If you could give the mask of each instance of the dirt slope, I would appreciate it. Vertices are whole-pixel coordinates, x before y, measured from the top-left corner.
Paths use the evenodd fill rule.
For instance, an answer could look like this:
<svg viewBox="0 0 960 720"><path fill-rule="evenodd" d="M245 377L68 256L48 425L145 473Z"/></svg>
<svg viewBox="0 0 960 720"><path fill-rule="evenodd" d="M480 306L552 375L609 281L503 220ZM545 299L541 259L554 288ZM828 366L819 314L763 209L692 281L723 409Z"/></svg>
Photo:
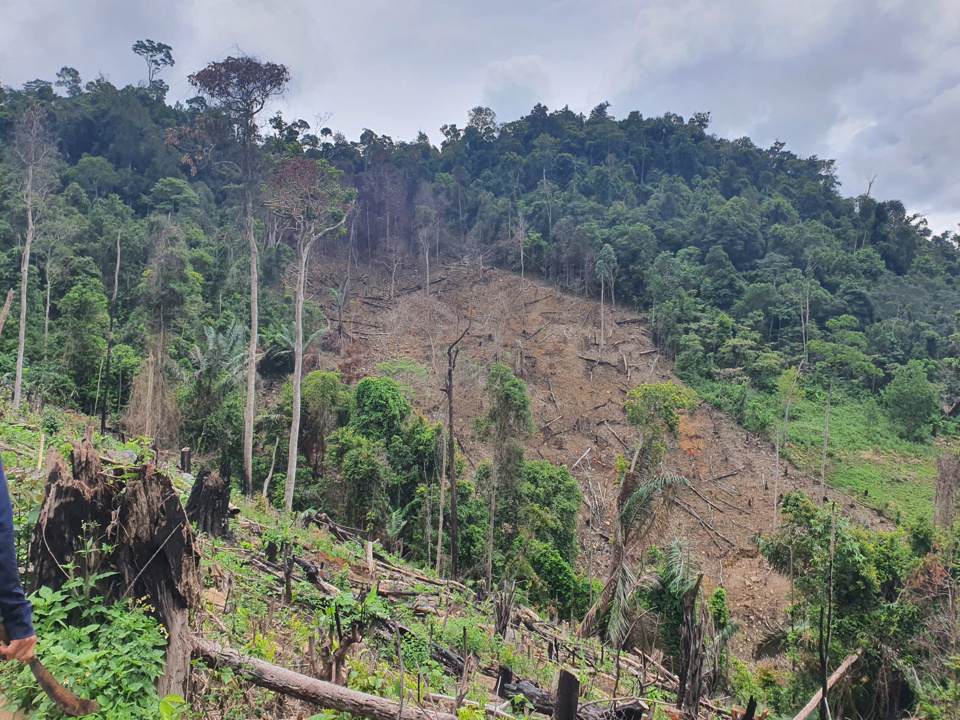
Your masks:
<svg viewBox="0 0 960 720"><path fill-rule="evenodd" d="M599 365L600 303L560 292L545 283L465 262L434 268L429 296L422 291L422 277L415 271L398 274L391 299L391 277L368 267L351 268L351 301L343 328L361 348L362 370L373 374L381 361L408 356L434 369L427 378L404 380L415 387L419 408L433 421L445 420L445 398L439 390L446 367L446 349L470 320L472 328L463 342L457 373L455 406L459 436L471 466L486 458L486 449L470 439L468 421L482 412L481 390L486 368L495 361L505 362L527 381L537 431L526 444L528 458L542 458L571 467L584 493L580 530L582 567L595 578L604 576L615 497L614 459L636 438L622 411L626 393L638 383L676 380L669 363L655 348L640 316L625 309L605 307L606 340ZM681 494L660 544L678 535L689 539L701 563L707 588L724 585L734 617L744 625L737 644L741 653L756 644L766 624L779 622L789 597L789 581L773 572L758 554L752 537L772 530L776 494L802 489L814 497L830 497L864 524L879 524L877 512L840 493L821 489L819 482L782 463L779 487L775 487L775 456L771 445L748 434L729 417L704 405L682 423L679 441L672 446L664 462L665 470L686 475L694 487ZM337 317L327 289L340 285L347 265L324 258L315 261L310 278L315 300L324 305L328 317ZM310 360L318 366L331 366L336 361L325 355Z"/></svg>

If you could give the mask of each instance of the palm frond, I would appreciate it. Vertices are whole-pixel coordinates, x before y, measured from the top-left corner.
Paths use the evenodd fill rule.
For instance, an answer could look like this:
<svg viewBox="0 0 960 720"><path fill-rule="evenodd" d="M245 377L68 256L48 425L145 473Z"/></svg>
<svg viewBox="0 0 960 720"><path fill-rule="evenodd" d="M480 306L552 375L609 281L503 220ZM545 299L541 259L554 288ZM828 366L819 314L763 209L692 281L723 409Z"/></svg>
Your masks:
<svg viewBox="0 0 960 720"><path fill-rule="evenodd" d="M403 516L403 512L400 508L391 512L387 518L386 529L387 534L392 540L396 540L408 522Z"/></svg>
<svg viewBox="0 0 960 720"><path fill-rule="evenodd" d="M628 545L632 539L643 539L656 527L661 515L659 511L678 489L689 486L689 482L684 476L661 474L645 478L643 484L632 493L619 513L618 522L624 545Z"/></svg>
<svg viewBox="0 0 960 720"><path fill-rule="evenodd" d="M692 551L688 543L681 539L676 539L668 545L664 558L661 574L664 583L676 596L682 596L694 587L699 570L698 566L693 558Z"/></svg>

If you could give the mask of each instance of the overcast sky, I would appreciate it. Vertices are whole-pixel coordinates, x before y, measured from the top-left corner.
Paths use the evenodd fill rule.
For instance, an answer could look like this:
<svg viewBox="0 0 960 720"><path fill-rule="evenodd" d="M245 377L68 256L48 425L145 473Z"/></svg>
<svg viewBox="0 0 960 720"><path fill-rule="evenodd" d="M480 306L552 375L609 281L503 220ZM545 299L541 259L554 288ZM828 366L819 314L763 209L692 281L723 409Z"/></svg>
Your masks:
<svg viewBox="0 0 960 720"><path fill-rule="evenodd" d="M465 122L467 109L479 104L492 106L501 121L514 120L538 103L586 112L605 99L618 119L637 109L645 116L711 111L713 132L730 138L748 135L761 147L782 139L795 154L836 158L845 194L860 195L875 174L874 197L902 199L911 211L924 213L935 230L955 229L960 221L960 6L953 0L569 0L352 0L0 0L0 83L17 87L34 78L52 79L64 64L77 68L86 82L102 73L117 85L143 80L146 66L129 49L136 40L149 38L172 45L177 65L160 76L171 86L170 101L191 97L186 75L211 61L239 51L289 65L293 81L277 108L311 123L329 113L328 125L355 140L365 126L396 139L413 139L420 129L439 145L441 124Z"/></svg>

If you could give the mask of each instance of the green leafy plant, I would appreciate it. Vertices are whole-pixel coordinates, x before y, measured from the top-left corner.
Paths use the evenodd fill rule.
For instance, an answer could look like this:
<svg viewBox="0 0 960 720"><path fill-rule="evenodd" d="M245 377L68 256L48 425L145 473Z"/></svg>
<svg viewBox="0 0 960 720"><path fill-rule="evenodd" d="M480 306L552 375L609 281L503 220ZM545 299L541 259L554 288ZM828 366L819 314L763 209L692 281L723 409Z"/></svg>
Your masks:
<svg viewBox="0 0 960 720"><path fill-rule="evenodd" d="M95 574L87 579L73 578L57 591L44 586L31 596L38 639L37 653L51 673L78 694L98 701L102 709L92 717L104 720L140 720L146 717L179 718L185 709L181 699L170 696L160 699L155 690L156 680L163 672L167 630L152 616L153 608L139 600L107 604L92 590L105 575ZM35 720L57 720L63 716L40 689L27 666L7 666L0 675L0 689L14 707L29 712Z"/></svg>

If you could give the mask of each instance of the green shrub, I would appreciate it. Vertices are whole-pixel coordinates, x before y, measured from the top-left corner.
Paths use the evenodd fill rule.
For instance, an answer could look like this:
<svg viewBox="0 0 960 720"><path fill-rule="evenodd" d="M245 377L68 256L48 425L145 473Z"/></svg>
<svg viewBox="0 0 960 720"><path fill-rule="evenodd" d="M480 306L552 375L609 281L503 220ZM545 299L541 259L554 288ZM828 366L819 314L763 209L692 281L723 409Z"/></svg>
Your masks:
<svg viewBox="0 0 960 720"><path fill-rule="evenodd" d="M31 596L38 639L37 652L50 672L81 696L97 700L101 706L100 712L90 717L106 720L140 720L147 717L160 717L162 703L167 717L175 717L176 698L159 698L154 684L163 671L167 632L150 613L155 609L136 600L106 604L102 598L88 595L101 576L94 576L87 585L79 578L69 581L58 592L44 586ZM35 682L28 666L6 666L0 677L0 689L16 708L29 712L34 720L57 719L63 717Z"/></svg>

